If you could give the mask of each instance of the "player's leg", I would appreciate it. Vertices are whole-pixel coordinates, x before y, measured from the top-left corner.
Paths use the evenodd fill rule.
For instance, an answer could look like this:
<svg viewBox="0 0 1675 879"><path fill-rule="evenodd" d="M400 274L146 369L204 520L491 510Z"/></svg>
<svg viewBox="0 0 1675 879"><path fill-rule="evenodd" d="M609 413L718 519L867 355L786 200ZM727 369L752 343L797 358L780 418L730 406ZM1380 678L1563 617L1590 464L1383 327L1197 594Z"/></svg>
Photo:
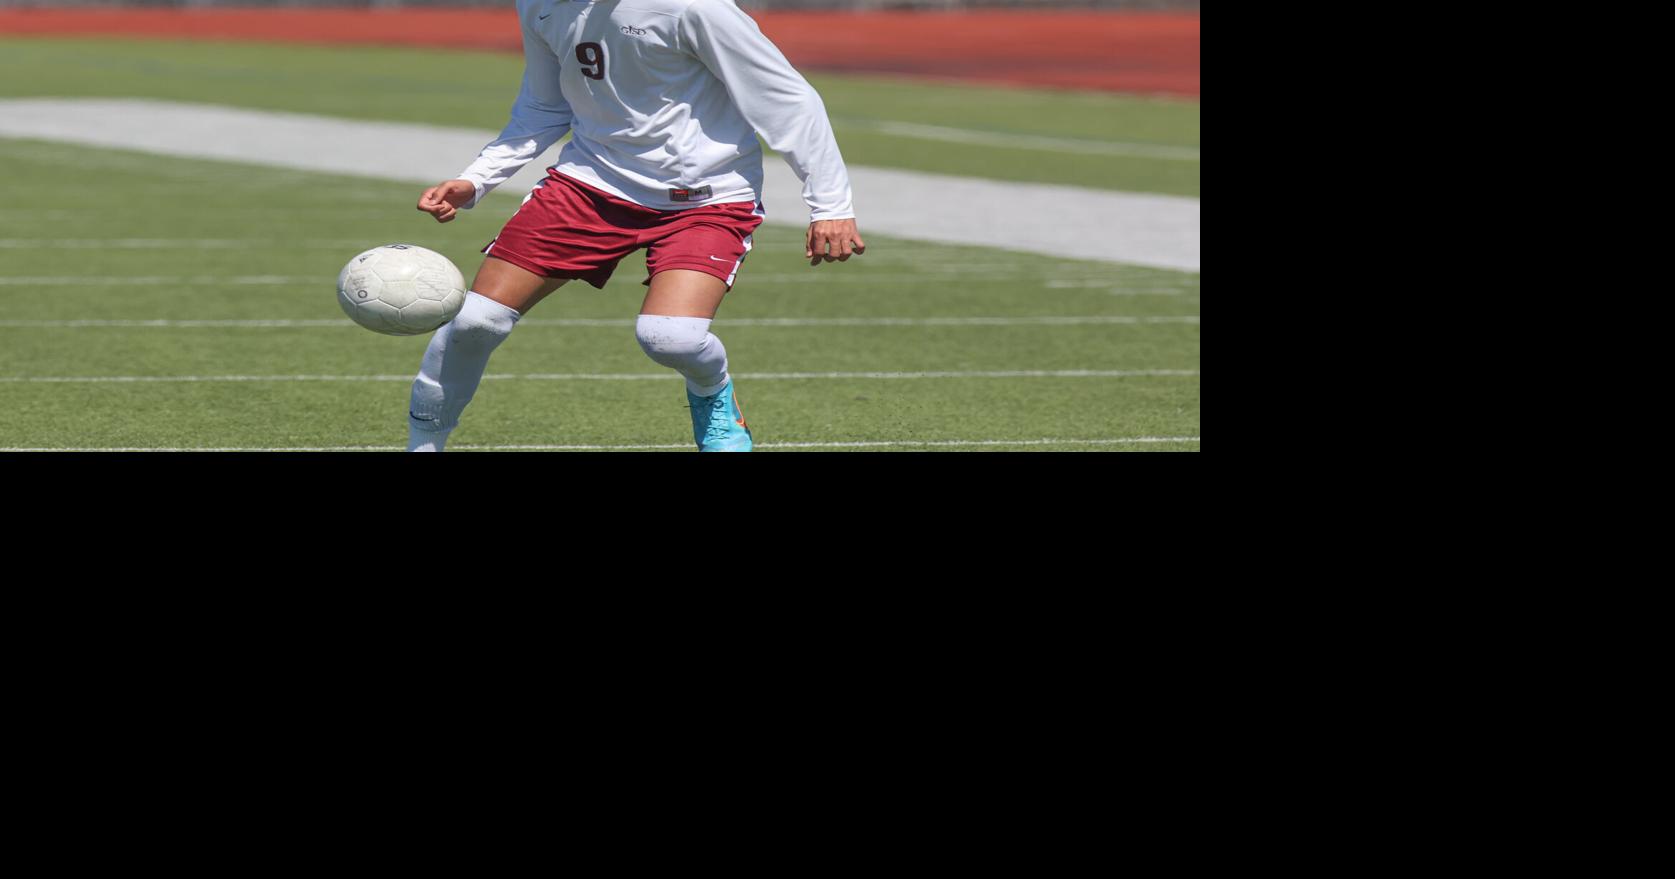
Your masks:
<svg viewBox="0 0 1675 879"><path fill-rule="evenodd" d="M667 270L654 275L636 325L636 336L643 350L655 361L679 372L686 378L688 389L696 396L711 396L728 382L726 351L719 339L708 331L728 287L723 281L710 275L690 270Z"/></svg>
<svg viewBox="0 0 1675 879"><path fill-rule="evenodd" d="M459 316L434 336L413 389L409 418L411 450L440 451L482 378L490 354L501 344L522 315L571 277L603 289L621 258L638 247L633 232L619 229L600 214L601 209L615 210L602 199L609 197L551 170L548 177L535 187L485 251L487 255Z"/></svg>
<svg viewBox="0 0 1675 879"><path fill-rule="evenodd" d="M518 312L519 316L526 314L545 297L568 282L569 278L552 278L537 274L505 260L490 255L485 258L472 284L472 291Z"/></svg>
<svg viewBox="0 0 1675 879"><path fill-rule="evenodd" d="M409 408L409 451L441 451L464 409L477 390L491 354L505 340L521 316L567 281L545 277L492 256L486 258L458 315L434 333L414 383Z"/></svg>
<svg viewBox="0 0 1675 879"><path fill-rule="evenodd" d="M712 319L728 289L726 281L701 271L676 269L662 271L652 277L650 290L636 324L636 336L644 352L656 362L679 372L686 380L696 443L701 451L750 451L753 439L736 400L728 370L726 349L719 338L709 331Z"/></svg>
<svg viewBox="0 0 1675 879"><path fill-rule="evenodd" d="M752 246L752 234L762 221L759 204L733 203L688 210L665 216L648 248L649 291L635 329L642 348L655 361L685 376L695 438L699 451L750 451L754 442L738 403L728 370L727 351L709 326Z"/></svg>

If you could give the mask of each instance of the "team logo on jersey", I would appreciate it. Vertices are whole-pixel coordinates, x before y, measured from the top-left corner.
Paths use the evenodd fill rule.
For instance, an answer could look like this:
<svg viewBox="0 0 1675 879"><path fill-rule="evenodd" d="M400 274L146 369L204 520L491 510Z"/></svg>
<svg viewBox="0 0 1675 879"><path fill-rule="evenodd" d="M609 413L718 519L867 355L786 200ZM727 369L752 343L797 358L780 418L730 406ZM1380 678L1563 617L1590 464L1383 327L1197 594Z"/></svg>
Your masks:
<svg viewBox="0 0 1675 879"><path fill-rule="evenodd" d="M630 26L622 26L620 29L622 33L642 36L647 34L647 30L637 28Z"/></svg>
<svg viewBox="0 0 1675 879"><path fill-rule="evenodd" d="M712 187L708 185L687 189L669 189L670 201L681 202L700 201L710 198L712 194Z"/></svg>

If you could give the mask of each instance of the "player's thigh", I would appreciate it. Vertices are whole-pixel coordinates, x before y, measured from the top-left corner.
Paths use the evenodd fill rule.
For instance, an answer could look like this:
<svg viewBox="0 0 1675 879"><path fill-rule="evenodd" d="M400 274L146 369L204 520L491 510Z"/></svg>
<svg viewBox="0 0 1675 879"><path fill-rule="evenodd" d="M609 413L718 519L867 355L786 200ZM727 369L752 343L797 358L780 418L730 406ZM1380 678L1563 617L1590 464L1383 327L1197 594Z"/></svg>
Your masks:
<svg viewBox="0 0 1675 879"><path fill-rule="evenodd" d="M713 275L693 270L672 269L659 272L652 276L649 289L640 314L713 319L728 289L725 281Z"/></svg>
<svg viewBox="0 0 1675 879"><path fill-rule="evenodd" d="M730 290L751 247L752 234L762 220L747 203L696 209L678 215L659 238L649 244L647 258L650 286L642 314L712 318L726 293Z"/></svg>
<svg viewBox="0 0 1675 879"><path fill-rule="evenodd" d="M472 284L473 291L492 300L525 314L549 294L565 284L568 279L544 277L501 259L490 256L485 259Z"/></svg>

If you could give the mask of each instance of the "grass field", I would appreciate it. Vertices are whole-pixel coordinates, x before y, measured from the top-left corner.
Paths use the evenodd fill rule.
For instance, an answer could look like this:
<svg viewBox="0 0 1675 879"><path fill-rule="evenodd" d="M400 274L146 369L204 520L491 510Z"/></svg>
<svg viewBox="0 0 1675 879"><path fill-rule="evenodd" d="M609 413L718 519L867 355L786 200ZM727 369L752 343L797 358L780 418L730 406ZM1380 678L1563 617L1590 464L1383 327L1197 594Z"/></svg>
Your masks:
<svg viewBox="0 0 1675 879"><path fill-rule="evenodd" d="M370 245L402 240L439 250L472 274L481 247L516 206L518 195L500 194L462 221L440 227L412 210L416 187L360 179L0 139L0 163L29 196L0 203L0 404L0 448L391 448L405 440L405 400L426 339L381 337L349 324L337 309L331 283L348 257ZM728 345L743 404L762 448L1197 449L1199 430L1199 275L869 237L870 253L855 262L811 269L802 261L800 232L766 226L715 326ZM354 117L498 127L520 68L515 58L457 53L238 45L0 40L0 96L147 96ZM899 137L859 126L896 122L1092 142L1197 148L1198 104L822 77L821 86L850 162L982 176L1197 195L1198 161L1082 154ZM450 448L529 446L690 447L682 382L646 359L632 339L644 261L630 258L604 292L573 282L536 310L502 347ZM991 106L1010 108L969 122L961 103ZM1099 181L1076 179L1078 161L1104 170Z"/></svg>

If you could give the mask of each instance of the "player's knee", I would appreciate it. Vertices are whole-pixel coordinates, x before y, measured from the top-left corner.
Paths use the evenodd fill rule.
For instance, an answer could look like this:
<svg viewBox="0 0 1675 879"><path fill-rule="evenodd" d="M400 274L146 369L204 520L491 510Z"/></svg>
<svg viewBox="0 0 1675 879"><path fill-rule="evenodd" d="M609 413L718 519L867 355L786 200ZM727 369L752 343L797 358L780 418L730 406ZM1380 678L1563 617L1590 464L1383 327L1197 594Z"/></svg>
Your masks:
<svg viewBox="0 0 1675 879"><path fill-rule="evenodd" d="M449 326L449 345L496 345L508 335L521 317L516 310L473 292L468 294L465 304Z"/></svg>
<svg viewBox="0 0 1675 879"><path fill-rule="evenodd" d="M636 337L643 351L655 362L673 368L679 368L701 355L709 341L708 320L650 315L640 315L636 323Z"/></svg>

